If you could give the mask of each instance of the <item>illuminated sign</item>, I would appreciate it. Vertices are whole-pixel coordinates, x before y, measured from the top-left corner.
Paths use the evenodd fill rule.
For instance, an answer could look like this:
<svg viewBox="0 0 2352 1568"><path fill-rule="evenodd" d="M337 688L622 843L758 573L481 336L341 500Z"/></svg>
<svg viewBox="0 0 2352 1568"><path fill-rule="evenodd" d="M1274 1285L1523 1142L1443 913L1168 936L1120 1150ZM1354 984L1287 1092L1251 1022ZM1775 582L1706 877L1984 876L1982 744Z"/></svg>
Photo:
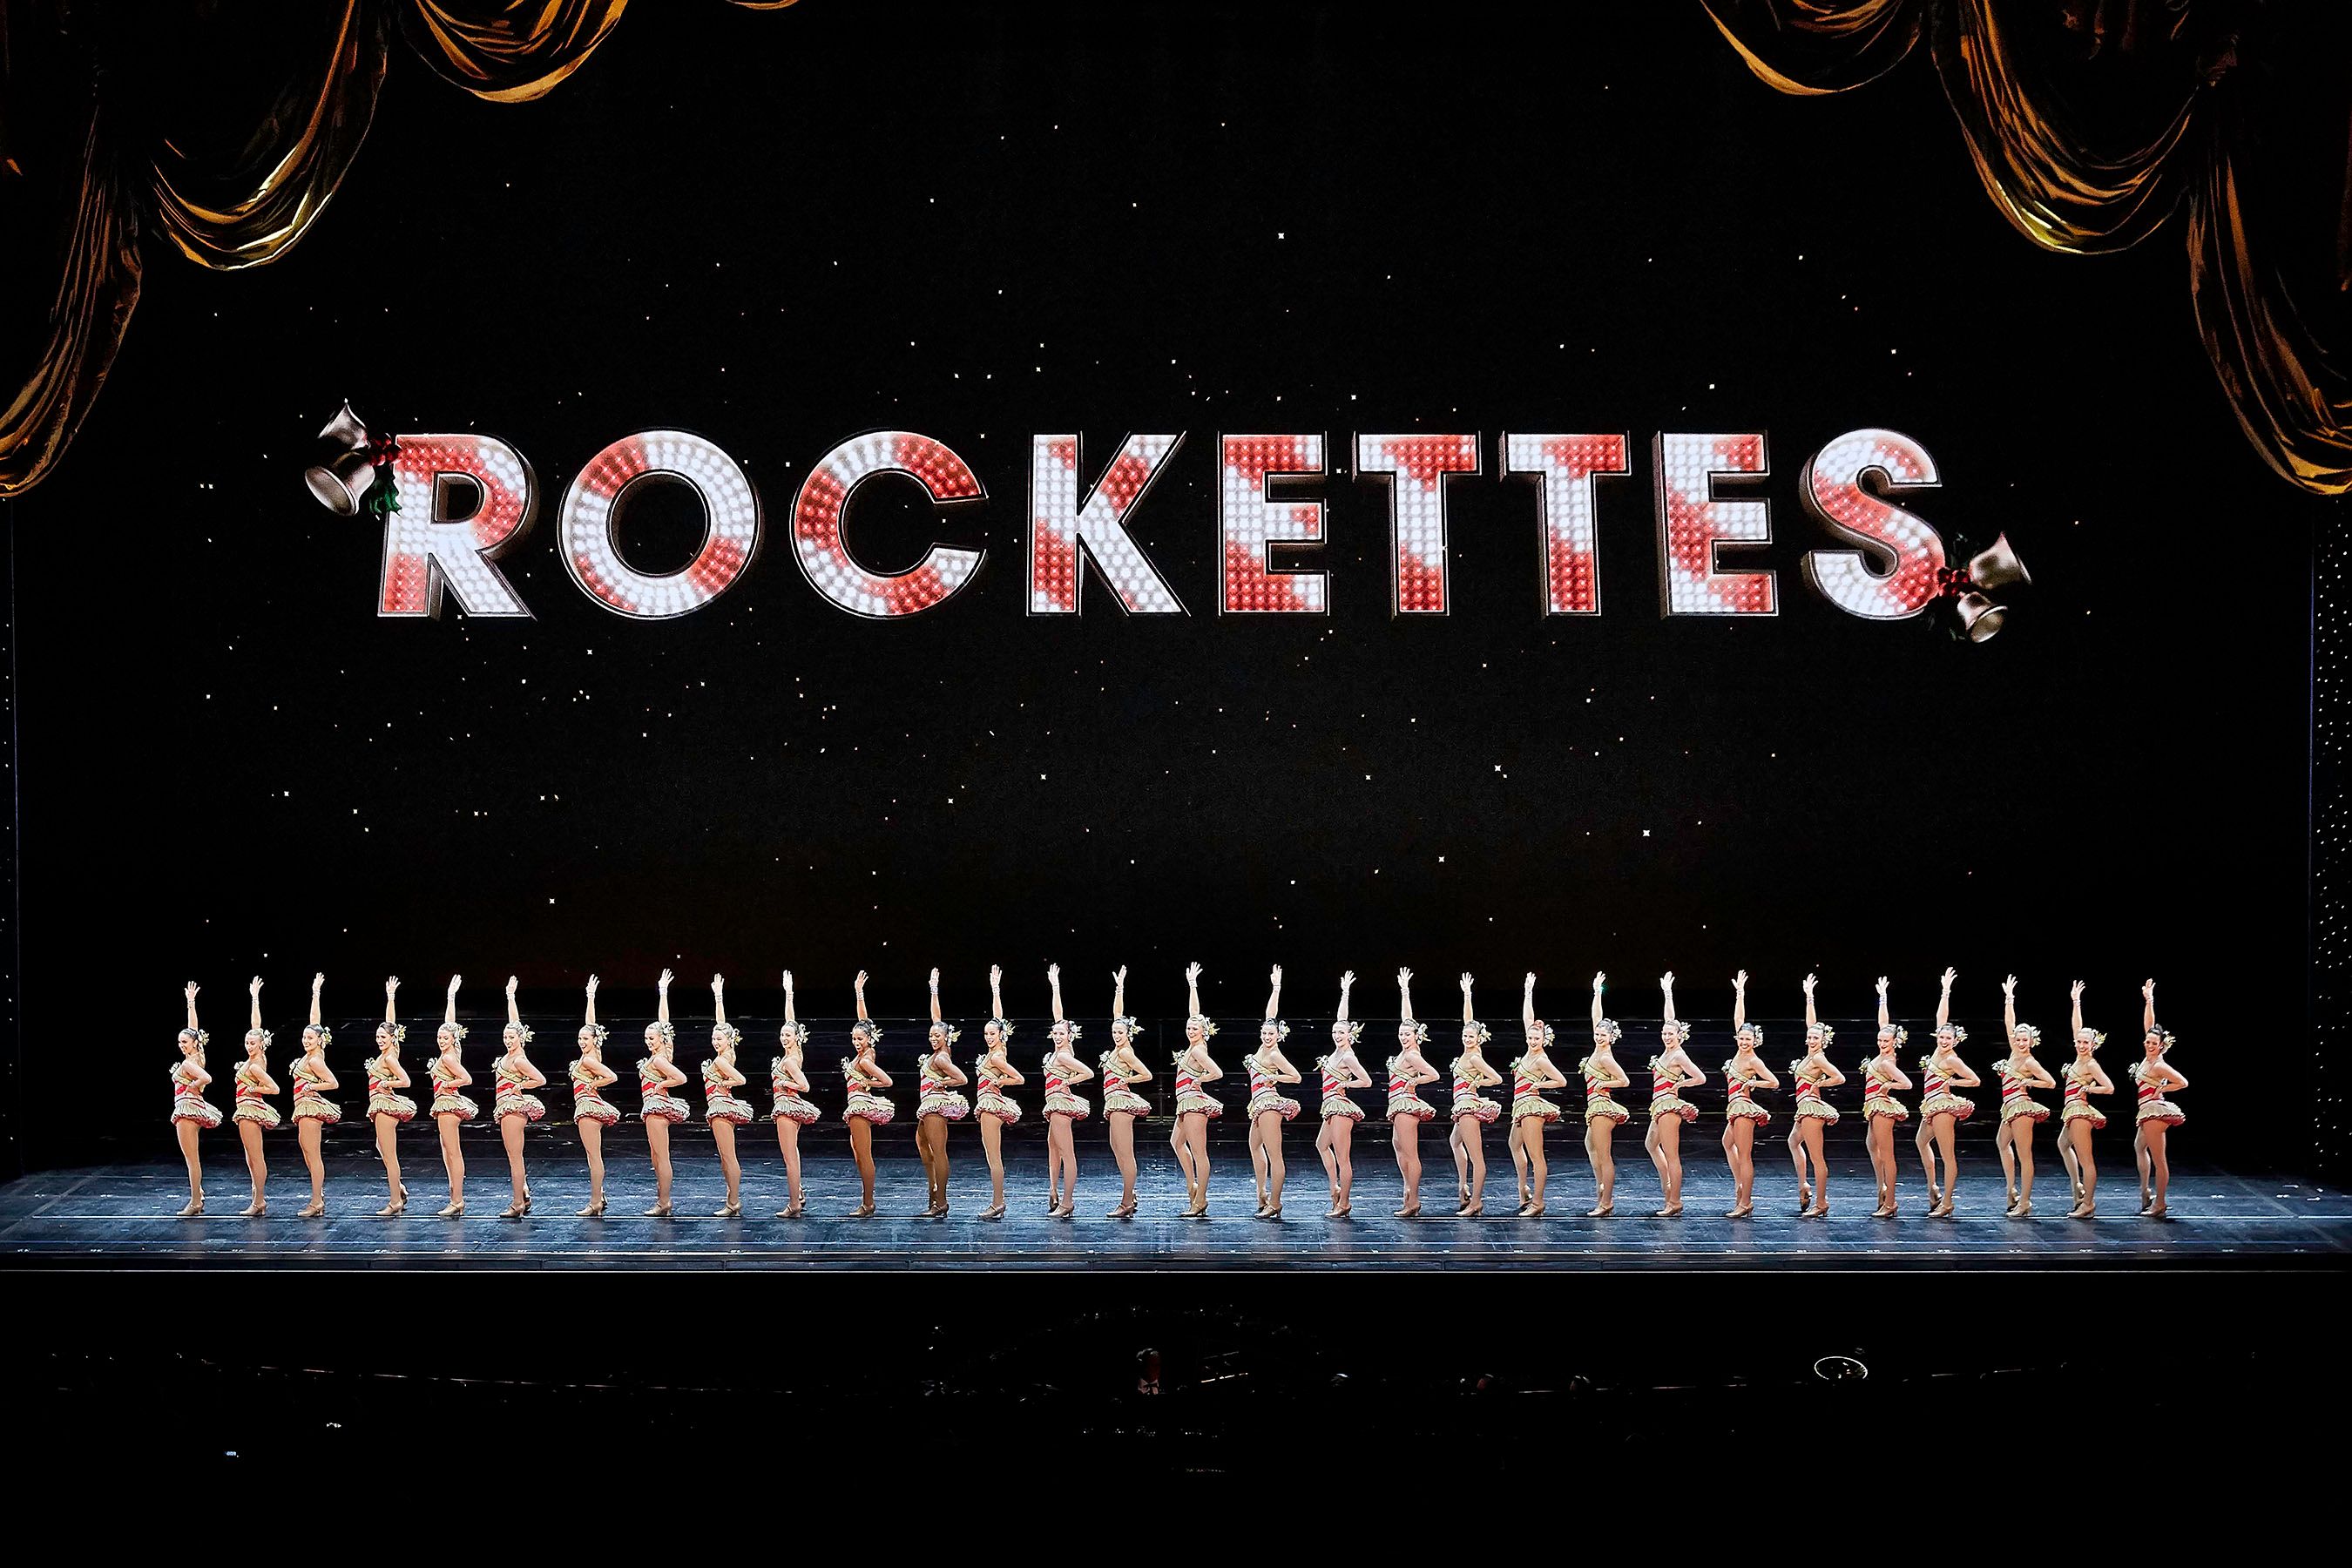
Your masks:
<svg viewBox="0 0 2352 1568"><path fill-rule="evenodd" d="M336 511L383 518L380 616L437 616L446 591L469 616L527 617L531 613L499 564L529 533L538 503L531 467L513 447L490 436L430 433L373 437L347 408L320 435L329 448L307 475L313 493ZM711 604L751 571L762 542L763 508L743 466L705 437L660 428L620 438L593 456L567 489L559 510L559 548L569 576L599 606L634 619L673 619ZM1900 501L1940 483L1933 460L1912 437L1874 427L1836 436L1805 461L1799 483L1803 508L1838 543L1804 553L1802 580L1829 605L1865 620L1906 620L1961 595L1962 631L1979 641L2001 624L2000 607L1973 590L2026 579L2003 540L2001 576L1951 566L1943 537ZM1075 433L1031 437L1025 607L1032 617L1082 615L1090 576L1130 616L1184 616L1187 606L1131 531L1132 519L1184 441L1171 434L1130 434L1090 481ZM941 512L988 499L971 465L943 442L911 431L884 430L854 437L827 452L800 488L791 513L792 552L808 584L831 605L858 616L893 620L940 607L977 577L987 552L935 542L914 566L890 574L860 563L851 548L851 502L868 480L911 480ZM1769 504L1751 486L1770 473L1765 434L1659 432L1650 442L1660 612L1664 616L1771 617L1780 612L1777 574L1741 558L1773 539ZM1324 493L1335 477L1322 433L1222 435L1216 438L1217 613L1327 616L1333 590L1318 553L1329 541ZM1633 472L1625 433L1504 434L1495 472L1533 488L1542 615L1598 616L1602 607L1598 514L1600 481ZM1482 437L1473 433L1357 434L1345 448L1355 477L1381 482L1387 505L1391 614L1444 616L1451 608L1447 488L1485 476ZM694 559L674 573L646 574L622 558L615 531L639 485L682 484L698 499L705 531Z"/></svg>

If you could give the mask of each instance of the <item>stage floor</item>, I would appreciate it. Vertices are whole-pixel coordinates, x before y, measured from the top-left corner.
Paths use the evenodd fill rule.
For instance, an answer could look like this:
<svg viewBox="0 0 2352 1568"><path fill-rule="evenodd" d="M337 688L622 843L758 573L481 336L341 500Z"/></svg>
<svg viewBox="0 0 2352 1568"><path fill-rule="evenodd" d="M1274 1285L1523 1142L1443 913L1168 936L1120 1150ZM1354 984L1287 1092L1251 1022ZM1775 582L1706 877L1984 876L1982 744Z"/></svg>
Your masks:
<svg viewBox="0 0 2352 1568"><path fill-rule="evenodd" d="M207 1165L207 1215L176 1219L185 1192L181 1166L160 1161L43 1171L0 1186L0 1268L645 1269L1305 1270L1903 1270L2179 1267L2341 1269L2352 1261L2352 1196L2301 1180L2177 1164L2168 1221L2139 1219L2130 1164L2105 1168L2098 1220L2068 1220L2064 1172L2053 1157L2040 1162L2036 1215L2007 1220L1998 1164L1964 1154L1957 1218L1927 1220L1916 1163L1903 1166L1902 1219L1872 1219L1868 1163L1858 1150L1832 1150L1832 1216L1796 1217L1793 1177L1785 1160L1759 1161L1757 1214L1728 1221L1729 1178L1717 1157L1689 1168L1684 1216L1656 1219L1656 1179L1636 1143L1621 1165L1616 1214L1590 1219L1594 1184L1574 1144L1554 1165L1547 1215L1516 1218L1508 1164L1491 1173L1485 1217L1454 1218L1451 1161L1427 1167L1423 1217L1393 1218L1401 1184L1384 1139L1360 1142L1353 1215L1332 1220L1311 1145L1297 1140L1282 1222L1257 1222L1247 1157L1238 1145L1215 1151L1211 1219L1182 1220L1183 1185L1163 1137L1143 1140L1137 1218L1105 1218L1118 1192L1114 1168L1098 1142L1082 1142L1077 1218L1045 1215L1043 1144L1028 1138L1008 1144L1008 1214L999 1221L975 1219L987 1199L985 1165L966 1142L955 1146L949 1217L921 1218L922 1175L908 1149L885 1149L875 1217L851 1218L858 1187L845 1147L813 1142L803 1160L808 1214L796 1221L772 1217L785 1197L773 1143L748 1139L743 1216L711 1217L724 1194L708 1142L680 1142L673 1218L642 1218L653 1184L641 1144L614 1140L604 1218L579 1219L586 1176L576 1152L541 1135L530 1153L535 1210L520 1222L495 1217L509 1197L503 1160L493 1146L468 1142L468 1213L460 1220L436 1217L446 1189L430 1146L403 1150L412 1204L401 1218L374 1218L384 1199L379 1167L364 1149L331 1149L327 1216L298 1219L308 1188L290 1150L273 1141L270 1215L239 1219L247 1184L226 1141Z"/></svg>

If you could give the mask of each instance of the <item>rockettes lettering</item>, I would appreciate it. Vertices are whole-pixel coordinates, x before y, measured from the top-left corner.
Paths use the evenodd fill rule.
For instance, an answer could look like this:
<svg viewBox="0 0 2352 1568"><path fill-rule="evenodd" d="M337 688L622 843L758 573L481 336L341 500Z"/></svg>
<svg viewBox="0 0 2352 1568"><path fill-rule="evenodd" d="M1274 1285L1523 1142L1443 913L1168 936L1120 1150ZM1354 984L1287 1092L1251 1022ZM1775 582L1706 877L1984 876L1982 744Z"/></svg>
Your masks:
<svg viewBox="0 0 2352 1568"><path fill-rule="evenodd" d="M309 474L312 491L337 512L383 518L378 616L436 617L448 595L470 616L528 617L532 613L498 563L529 534L541 501L532 467L509 443L480 433L421 433L372 437L346 409L321 437L334 447ZM570 579L598 605L630 619L669 619L703 608L743 578L761 551L765 519L760 495L740 463L705 437L658 428L615 440L583 465L557 506L558 546ZM1840 547L1811 549L1801 560L1802 581L1829 604L1859 617L1892 621L1921 615L1958 583L1937 530L1897 501L1940 480L1921 444L1891 429L1861 429L1833 437L1802 465L1801 502ZM1187 605L1129 527L1184 440L1181 434L1131 434L1099 468L1088 468L1076 434L1034 435L1028 477L1027 615L1079 616L1090 579L1129 616L1188 615ZM852 500L872 480L912 481L941 510L986 502L976 472L943 442L911 431L877 431L849 439L824 455L801 486L789 515L792 557L811 587L836 608L874 620L911 616L943 605L977 578L988 552L937 543L908 569L887 573L860 562L850 545ZM1774 616L1780 588L1774 572L1738 564L1738 553L1772 541L1768 502L1740 487L1769 473L1764 433L1665 433L1650 442L1659 611L1664 616ZM1335 472L1321 433L1217 436L1215 609L1220 616L1328 614L1330 574L1315 563L1330 539L1325 493ZM1624 433L1513 434L1499 437L1495 473L1533 489L1541 616L1598 616L1603 607L1596 500L1601 484L1633 472ZM1339 449L1356 475L1385 491L1393 615L1442 616L1450 611L1447 491L1485 477L1483 438L1474 434L1359 434ZM617 525L637 487L660 480L687 486L699 502L705 533L693 560L671 574L646 574L622 558Z"/></svg>

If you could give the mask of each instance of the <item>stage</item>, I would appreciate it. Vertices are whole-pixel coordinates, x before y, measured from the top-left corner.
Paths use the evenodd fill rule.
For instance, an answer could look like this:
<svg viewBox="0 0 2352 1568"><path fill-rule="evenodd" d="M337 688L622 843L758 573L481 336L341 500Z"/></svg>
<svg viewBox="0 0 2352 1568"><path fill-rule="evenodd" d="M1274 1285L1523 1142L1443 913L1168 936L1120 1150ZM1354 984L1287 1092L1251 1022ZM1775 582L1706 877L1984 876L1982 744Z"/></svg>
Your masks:
<svg viewBox="0 0 2352 1568"><path fill-rule="evenodd" d="M1119 1190L1108 1153L1082 1134L1077 1217L1046 1216L1043 1142L1030 1129L1007 1144L1007 1214L997 1221L976 1219L988 1199L985 1167L969 1141L956 1140L947 1218L921 1217L922 1177L902 1134L883 1146L875 1216L852 1218L858 1184L845 1145L812 1136L803 1151L807 1214L793 1221L772 1217L786 1197L773 1143L747 1138L742 1216L712 1217L724 1194L708 1139L678 1139L673 1217L642 1217L654 1192L641 1139L625 1131L609 1142L607 1215L578 1219L587 1184L576 1148L560 1130L536 1130L529 1155L534 1211L521 1221L496 1217L509 1198L503 1158L488 1141L467 1140L468 1213L457 1220L435 1216L446 1194L430 1144L403 1149L412 1201L404 1216L375 1218L385 1194L372 1152L331 1142L327 1216L298 1219L308 1188L289 1145L273 1139L269 1215L245 1220L246 1179L230 1143L209 1142L206 1215L175 1218L185 1194L182 1167L162 1160L43 1171L0 1187L0 1266L12 1269L621 1270L1469 1272L2072 1270L2189 1267L2336 1271L2352 1260L2352 1196L2299 1178L2176 1161L2168 1219L2140 1219L2126 1148L2103 1170L2099 1219L2068 1220L2063 1167L2044 1151L2033 1217L2004 1218L2000 1171L1990 1149L1965 1148L1957 1217L1930 1221L1906 1139L1899 1219L1873 1219L1869 1165L1856 1142L1833 1142L1830 1217L1797 1217L1793 1178L1776 1142L1759 1149L1756 1214L1729 1221L1730 1182L1710 1139L1693 1139L1683 1216L1655 1218L1656 1179L1634 1140L1620 1161L1617 1213L1591 1219L1593 1182L1574 1142L1554 1154L1548 1215L1516 1218L1507 1157L1491 1163L1486 1216L1455 1218L1452 1172L1441 1137L1425 1169L1423 1216L1395 1218L1401 1183L1384 1137L1360 1140L1353 1215L1331 1220L1311 1144L1294 1140L1284 1219L1257 1222L1245 1151L1221 1139L1213 1155L1211 1218L1183 1220L1183 1184L1161 1133L1139 1141L1139 1215L1129 1222L1105 1218Z"/></svg>

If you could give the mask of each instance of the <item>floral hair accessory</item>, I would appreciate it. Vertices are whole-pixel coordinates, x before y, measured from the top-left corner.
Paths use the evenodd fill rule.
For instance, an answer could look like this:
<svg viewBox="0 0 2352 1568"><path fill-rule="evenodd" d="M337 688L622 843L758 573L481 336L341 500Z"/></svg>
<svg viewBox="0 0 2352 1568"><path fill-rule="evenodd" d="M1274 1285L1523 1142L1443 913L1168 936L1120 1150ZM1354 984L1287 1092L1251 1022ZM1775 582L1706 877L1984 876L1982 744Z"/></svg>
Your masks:
<svg viewBox="0 0 2352 1568"><path fill-rule="evenodd" d="M1264 1024L1270 1024L1275 1026L1277 1043L1286 1040L1290 1033L1290 1026L1286 1021L1277 1018L1264 1019Z"/></svg>
<svg viewBox="0 0 2352 1568"><path fill-rule="evenodd" d="M1337 1026L1345 1031L1348 1043L1351 1046L1359 1042L1365 1026L1362 1020L1339 1020Z"/></svg>
<svg viewBox="0 0 2352 1568"><path fill-rule="evenodd" d="M851 1034L853 1040L860 1040L868 1045L877 1045L882 1034L878 1026L869 1020L860 1020L852 1026Z"/></svg>
<svg viewBox="0 0 2352 1568"><path fill-rule="evenodd" d="M1531 1042L1535 1047L1547 1049L1555 1038L1555 1031L1549 1024L1539 1020L1533 1026L1530 1035Z"/></svg>
<svg viewBox="0 0 2352 1568"><path fill-rule="evenodd" d="M1139 1021L1132 1016L1121 1015L1110 1020L1110 1027L1115 1034L1123 1027L1130 1037L1140 1032Z"/></svg>
<svg viewBox="0 0 2352 1568"><path fill-rule="evenodd" d="M1826 1023L1817 1022L1807 1026L1806 1038L1809 1045L1817 1044L1826 1046L1833 1037L1833 1027Z"/></svg>
<svg viewBox="0 0 2352 1568"><path fill-rule="evenodd" d="M331 1028L322 1023L304 1026L304 1035L315 1034L318 1037L321 1049L331 1044L332 1037Z"/></svg>
<svg viewBox="0 0 2352 1568"><path fill-rule="evenodd" d="M2024 1036L2034 1046L2039 1046L2042 1034L2038 1027L2031 1025L2019 1025L2014 1029L2013 1034Z"/></svg>
<svg viewBox="0 0 2352 1568"><path fill-rule="evenodd" d="M986 1023L996 1030L998 1041L1002 1044L1008 1044L1014 1031L1014 1026L1012 1021L1002 1016L992 1016Z"/></svg>
<svg viewBox="0 0 2352 1568"><path fill-rule="evenodd" d="M1464 1026L1470 1033L1472 1044L1482 1046L1492 1039L1492 1031L1484 1022L1474 1018Z"/></svg>
<svg viewBox="0 0 2352 1568"><path fill-rule="evenodd" d="M808 1026L796 1020L780 1025L779 1033L780 1043L786 1043L804 1047L810 1037Z"/></svg>
<svg viewBox="0 0 2352 1568"><path fill-rule="evenodd" d="M2087 1037L2091 1048L2095 1049L2104 1045L2107 1037L2105 1032L2086 1028L2076 1033L2075 1041L2079 1047Z"/></svg>
<svg viewBox="0 0 2352 1568"><path fill-rule="evenodd" d="M1937 1026L1936 1033L1939 1039L1948 1037L1950 1045L1957 1046L1965 1042L1968 1037L1968 1031L1957 1023L1948 1023Z"/></svg>
<svg viewBox="0 0 2352 1568"><path fill-rule="evenodd" d="M1201 1028L1204 1039L1214 1037L1219 1031L1216 1022L1206 1015L1193 1014L1187 1017L1187 1028L1197 1026Z"/></svg>
<svg viewBox="0 0 2352 1568"><path fill-rule="evenodd" d="M940 1022L932 1026L944 1032L946 1044L951 1047L961 1037L961 1030L955 1026Z"/></svg>
<svg viewBox="0 0 2352 1568"><path fill-rule="evenodd" d="M671 1022L665 1020L656 1022L654 1026L657 1039L666 1044L674 1044L676 1037L675 1026Z"/></svg>
<svg viewBox="0 0 2352 1568"><path fill-rule="evenodd" d="M738 1045L742 1037L740 1030L730 1024L723 1023L714 1023L713 1032L715 1037L723 1038L728 1046L732 1047Z"/></svg>
<svg viewBox="0 0 2352 1568"><path fill-rule="evenodd" d="M436 1032L436 1039L439 1033L448 1033L456 1043L462 1043L468 1032L467 1026L460 1023L449 1022L442 1024Z"/></svg>
<svg viewBox="0 0 2352 1568"><path fill-rule="evenodd" d="M608 1027L601 1023L590 1023L583 1026L592 1034L595 1046L600 1048L605 1044L610 1033Z"/></svg>
<svg viewBox="0 0 2352 1568"><path fill-rule="evenodd" d="M1612 1044L1622 1038L1622 1026L1616 1020L1604 1017L1594 1026L1595 1036L1604 1043Z"/></svg>
<svg viewBox="0 0 2352 1568"><path fill-rule="evenodd" d="M395 1045L404 1043L406 1032L405 1026L395 1022L387 1021L377 1026L379 1032L389 1032Z"/></svg>
<svg viewBox="0 0 2352 1568"><path fill-rule="evenodd" d="M1082 1035L1082 1026L1075 1021L1060 1020L1054 1025L1053 1028L1066 1031L1066 1041L1076 1042Z"/></svg>
<svg viewBox="0 0 2352 1568"><path fill-rule="evenodd" d="M1685 1044L1691 1037L1691 1026L1685 1022L1677 1019L1662 1022L1661 1036L1663 1041L1670 1046Z"/></svg>
<svg viewBox="0 0 2352 1568"><path fill-rule="evenodd" d="M1403 1021L1403 1027L1408 1036L1416 1046L1425 1043L1429 1037L1429 1030L1426 1022L1415 1019Z"/></svg>
<svg viewBox="0 0 2352 1568"><path fill-rule="evenodd" d="M520 1044L528 1046L534 1037L534 1031L529 1025L519 1022L507 1026L516 1031Z"/></svg>
<svg viewBox="0 0 2352 1568"><path fill-rule="evenodd" d="M2163 1047L2168 1050L2175 1045L2176 1038L2172 1032L2168 1029L2158 1027L2147 1031L2146 1037L2159 1040Z"/></svg>
<svg viewBox="0 0 2352 1568"><path fill-rule="evenodd" d="M179 1038L184 1041L193 1040L198 1049L202 1049L209 1044L209 1033L199 1027L197 1028L183 1028L179 1033Z"/></svg>
<svg viewBox="0 0 2352 1568"><path fill-rule="evenodd" d="M1904 1026L1891 1024L1883 1027L1879 1032L1882 1040L1890 1045L1898 1047L1907 1042L1907 1030Z"/></svg>
<svg viewBox="0 0 2352 1568"><path fill-rule="evenodd" d="M1760 1025L1752 1022L1740 1025L1735 1031L1735 1038L1752 1046L1759 1048L1764 1036Z"/></svg>

